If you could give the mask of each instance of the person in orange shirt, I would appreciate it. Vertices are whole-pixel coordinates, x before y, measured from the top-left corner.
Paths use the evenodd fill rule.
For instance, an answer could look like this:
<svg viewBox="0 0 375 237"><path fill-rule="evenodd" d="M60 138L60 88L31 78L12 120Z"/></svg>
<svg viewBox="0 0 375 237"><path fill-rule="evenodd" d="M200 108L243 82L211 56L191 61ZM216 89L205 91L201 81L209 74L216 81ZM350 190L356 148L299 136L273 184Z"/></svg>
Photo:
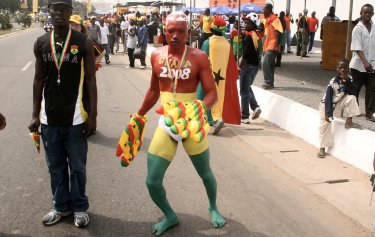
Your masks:
<svg viewBox="0 0 375 237"><path fill-rule="evenodd" d="M315 33L319 27L319 20L315 17L316 13L314 10L311 14L311 19L310 17L308 22L309 28L309 47L308 52L311 52L312 48L314 43Z"/></svg>
<svg viewBox="0 0 375 237"><path fill-rule="evenodd" d="M293 25L294 21L292 15L291 15L289 10L286 10L284 18L285 24L285 31L286 39L287 49L287 53L293 53L291 49L291 30L290 26L292 22ZM285 46L284 47L285 49Z"/></svg>
<svg viewBox="0 0 375 237"><path fill-rule="evenodd" d="M277 53L280 49L280 34L283 33L283 28L279 18L273 12L273 8L272 4L266 4L263 10L266 19L265 26L265 33L266 37L264 42L263 49L264 56L263 65L264 82L262 86L264 90L265 89L270 89L274 88L274 81L275 61Z"/></svg>

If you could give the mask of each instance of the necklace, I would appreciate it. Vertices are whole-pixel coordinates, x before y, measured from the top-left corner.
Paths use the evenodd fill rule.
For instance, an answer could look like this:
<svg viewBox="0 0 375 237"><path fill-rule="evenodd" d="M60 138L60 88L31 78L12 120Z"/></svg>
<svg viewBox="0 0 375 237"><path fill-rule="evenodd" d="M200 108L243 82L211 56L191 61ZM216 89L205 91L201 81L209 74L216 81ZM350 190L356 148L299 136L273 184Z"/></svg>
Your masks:
<svg viewBox="0 0 375 237"><path fill-rule="evenodd" d="M63 48L59 58L57 57L56 50L56 46L57 44L61 45L62 43L60 44L56 42L55 44L55 37L54 30L51 32L50 37L50 46L53 60L58 72L58 76L57 81L59 87L60 83L60 70L65 58L66 54L67 48L69 44L71 36L71 30L70 27L65 41L62 47Z"/></svg>
<svg viewBox="0 0 375 237"><path fill-rule="evenodd" d="M169 62L169 53L167 48L166 63L168 79L169 78L172 80L173 84L173 95L175 98L175 94L178 82L178 79L182 73L180 71L183 64L184 66L187 52L187 46L186 44L184 50L183 55L181 61L181 62L178 68L172 76L172 74Z"/></svg>

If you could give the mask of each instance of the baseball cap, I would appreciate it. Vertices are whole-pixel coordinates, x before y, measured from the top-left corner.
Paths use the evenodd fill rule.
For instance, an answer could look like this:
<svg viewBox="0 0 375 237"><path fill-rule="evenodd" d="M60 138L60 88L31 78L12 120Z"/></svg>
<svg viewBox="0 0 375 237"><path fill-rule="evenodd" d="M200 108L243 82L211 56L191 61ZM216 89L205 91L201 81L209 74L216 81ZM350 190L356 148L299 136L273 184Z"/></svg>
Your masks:
<svg viewBox="0 0 375 237"><path fill-rule="evenodd" d="M76 23L77 24L81 24L81 17L78 15L73 15L71 16L69 21L72 22Z"/></svg>
<svg viewBox="0 0 375 237"><path fill-rule="evenodd" d="M72 0L48 0L48 7L51 5L60 4L64 4L68 5L72 7Z"/></svg>

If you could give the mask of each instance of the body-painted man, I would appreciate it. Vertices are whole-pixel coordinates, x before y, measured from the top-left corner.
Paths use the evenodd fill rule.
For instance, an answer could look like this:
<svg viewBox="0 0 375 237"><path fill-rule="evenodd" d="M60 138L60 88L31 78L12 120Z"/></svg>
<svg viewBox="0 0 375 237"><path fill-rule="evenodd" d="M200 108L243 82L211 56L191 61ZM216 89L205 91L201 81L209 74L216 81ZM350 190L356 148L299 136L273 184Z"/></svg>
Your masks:
<svg viewBox="0 0 375 237"><path fill-rule="evenodd" d="M196 97L196 91L199 81L207 95L203 98L203 102L209 110L217 101L217 94L208 58L206 54L199 50L185 45L188 35L188 24L186 16L182 13L176 12L168 16L166 22L166 38L169 45L156 49L151 56L152 72L151 83L142 105L138 111L138 116L143 116L153 107L161 96L161 104L173 101L194 101ZM162 182L166 171L170 164L176 152L178 141L173 140L168 131L159 126L156 130L148 151L148 173L146 182L151 198L164 214L165 218L159 223L153 225L153 234L160 235L169 228L179 223L178 218L168 202L165 189ZM187 138L181 141L185 150L189 156L195 168L202 179L206 189L209 201L209 212L214 227L222 227L226 222L217 209L216 204L216 197L217 189L216 180L211 170L209 162L209 150L207 137L204 137L202 141L198 143L191 138Z"/></svg>

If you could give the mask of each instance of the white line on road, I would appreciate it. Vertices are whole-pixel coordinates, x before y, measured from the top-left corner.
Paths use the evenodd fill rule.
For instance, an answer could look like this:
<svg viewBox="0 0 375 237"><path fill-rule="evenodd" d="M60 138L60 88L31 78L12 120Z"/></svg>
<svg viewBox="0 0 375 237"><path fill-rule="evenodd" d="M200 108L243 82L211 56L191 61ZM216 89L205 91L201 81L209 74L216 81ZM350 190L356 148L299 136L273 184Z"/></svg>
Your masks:
<svg viewBox="0 0 375 237"><path fill-rule="evenodd" d="M32 61L30 61L20 70L22 71L26 71L32 63Z"/></svg>

